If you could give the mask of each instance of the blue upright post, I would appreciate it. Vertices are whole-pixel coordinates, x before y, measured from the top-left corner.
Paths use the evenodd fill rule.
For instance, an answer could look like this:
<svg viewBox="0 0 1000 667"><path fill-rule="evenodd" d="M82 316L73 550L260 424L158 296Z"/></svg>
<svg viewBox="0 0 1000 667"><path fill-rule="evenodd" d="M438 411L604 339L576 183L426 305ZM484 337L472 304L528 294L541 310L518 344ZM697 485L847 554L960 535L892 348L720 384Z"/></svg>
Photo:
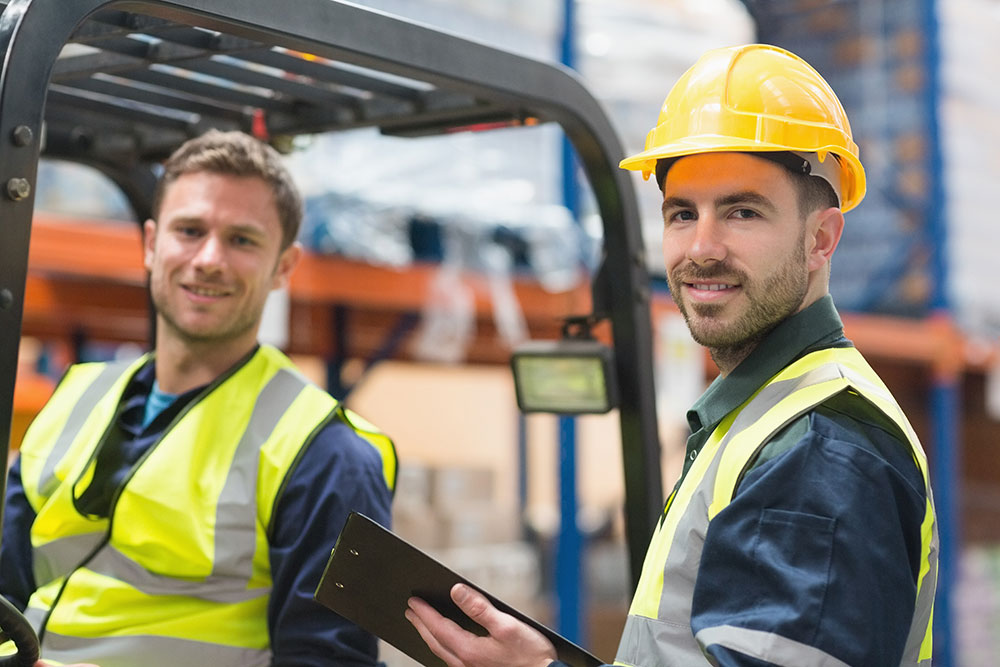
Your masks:
<svg viewBox="0 0 1000 667"><path fill-rule="evenodd" d="M582 541L577 522L576 461L576 420L572 417L564 416L559 418L560 484L560 501L561 519L556 552L556 588L557 628L560 634L577 643L583 643L585 634L582 595ZM562 142L562 167L563 201L575 219L579 221L579 185L577 181L575 150L565 135ZM561 45L561 62L569 67L575 67L574 33L575 29L575 0L564 0L564 21Z"/></svg>
<svg viewBox="0 0 1000 667"><path fill-rule="evenodd" d="M582 541L576 520L577 510L576 475L576 418L563 416L559 418L560 462L560 500L561 520L556 554L557 616L557 627L560 634L577 643L583 643L582 566Z"/></svg>
<svg viewBox="0 0 1000 667"><path fill-rule="evenodd" d="M940 545L938 589L934 614L934 664L938 667L953 667L957 665L953 636L954 620L953 599L961 550L960 531L961 482L960 469L962 444L958 418L961 395L962 368L953 362L936 369L930 400L933 432L931 471L932 486L935 497ZM940 66L939 35L935 0L922 0L922 6L925 42L926 87L925 92L926 125L929 154L928 166L930 190L927 200L928 231L926 237L930 255L933 288L932 303L933 317L940 318L948 328L953 326L947 287L947 239L946 210L938 109L940 93L939 76Z"/></svg>
<svg viewBox="0 0 1000 667"><path fill-rule="evenodd" d="M958 382L954 379L935 379L931 400L934 434L932 468L932 478L938 522L940 549L938 588L934 616L934 666L939 667L956 667L953 631L953 594L957 577L960 552L960 514L958 510L957 493L959 482L960 443L958 433L957 415L959 402Z"/></svg>

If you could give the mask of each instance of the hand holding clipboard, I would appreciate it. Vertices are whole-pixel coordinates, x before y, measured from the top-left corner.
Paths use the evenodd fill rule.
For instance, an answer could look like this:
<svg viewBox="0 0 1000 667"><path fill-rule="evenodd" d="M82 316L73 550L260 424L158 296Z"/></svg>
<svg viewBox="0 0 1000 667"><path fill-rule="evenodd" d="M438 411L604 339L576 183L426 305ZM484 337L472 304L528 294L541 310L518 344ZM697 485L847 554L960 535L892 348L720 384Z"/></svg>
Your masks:
<svg viewBox="0 0 1000 667"><path fill-rule="evenodd" d="M424 665L431 667L446 667L445 663L432 652L405 616L410 597L423 599L442 615L452 620L467 631L483 636L486 632L455 605L449 594L455 583L463 583L480 592L499 610L534 628L552 642L559 659L574 667L598 667L602 661L540 623L500 601L364 515L352 513L342 531L314 597L319 602L377 636Z"/></svg>
<svg viewBox="0 0 1000 667"><path fill-rule="evenodd" d="M556 657L556 651L552 642L538 630L496 609L484 595L464 584L456 584L451 591L451 598L466 615L487 631L485 636L471 633L437 612L432 606L418 598L411 598L406 616L433 652L450 664L456 662L464 666L489 667L548 667Z"/></svg>

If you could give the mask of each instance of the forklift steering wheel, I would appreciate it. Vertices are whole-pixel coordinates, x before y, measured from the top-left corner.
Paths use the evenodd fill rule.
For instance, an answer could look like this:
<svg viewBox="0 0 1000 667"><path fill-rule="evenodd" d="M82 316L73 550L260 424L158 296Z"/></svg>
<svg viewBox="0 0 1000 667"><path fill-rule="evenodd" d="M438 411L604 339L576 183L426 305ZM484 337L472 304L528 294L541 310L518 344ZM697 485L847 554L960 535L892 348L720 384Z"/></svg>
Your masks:
<svg viewBox="0 0 1000 667"><path fill-rule="evenodd" d="M32 667L38 660L40 651L38 638L34 630L24 616L4 597L0 594L0 639L13 641L17 649L17 653L0 658L0 667Z"/></svg>

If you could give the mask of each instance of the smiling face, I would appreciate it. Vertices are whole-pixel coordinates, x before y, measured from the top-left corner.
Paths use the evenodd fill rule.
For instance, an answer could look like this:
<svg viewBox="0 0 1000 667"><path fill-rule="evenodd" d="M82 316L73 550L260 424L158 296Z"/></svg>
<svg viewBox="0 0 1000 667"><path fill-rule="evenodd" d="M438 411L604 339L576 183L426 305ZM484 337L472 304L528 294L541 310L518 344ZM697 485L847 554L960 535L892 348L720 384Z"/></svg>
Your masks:
<svg viewBox="0 0 1000 667"><path fill-rule="evenodd" d="M157 315L157 350L177 344L183 349L215 349L229 358L243 356L254 346L264 304L270 291L285 285L300 253L297 244L281 250L282 229L272 189L262 178L243 177L200 171L181 175L165 190L157 221L146 221L144 229L144 265L150 272L150 288Z"/></svg>
<svg viewBox="0 0 1000 667"><path fill-rule="evenodd" d="M828 260L839 239L843 219L836 207L804 214L799 209L798 192L789 174L782 167L751 155L736 153L709 153L680 158L669 170L664 186L664 254L670 291L697 342L711 349L723 372L733 369L772 327L826 293Z"/></svg>

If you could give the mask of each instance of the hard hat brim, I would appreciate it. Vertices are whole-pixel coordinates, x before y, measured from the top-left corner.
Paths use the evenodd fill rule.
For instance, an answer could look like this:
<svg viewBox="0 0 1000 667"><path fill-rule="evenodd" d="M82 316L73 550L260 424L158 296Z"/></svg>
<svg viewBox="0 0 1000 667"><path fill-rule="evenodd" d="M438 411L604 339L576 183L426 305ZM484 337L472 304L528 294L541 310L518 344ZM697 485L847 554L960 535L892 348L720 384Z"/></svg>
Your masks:
<svg viewBox="0 0 1000 667"><path fill-rule="evenodd" d="M842 211L847 212L859 203L865 194L865 178L864 169L859 159L851 153L838 146L828 146L818 149L766 143L729 136L701 135L681 139L629 156L619 162L619 167L626 170L642 172L645 180L655 171L657 160L705 153L795 151L820 154L831 153L840 158L842 167L843 191Z"/></svg>

